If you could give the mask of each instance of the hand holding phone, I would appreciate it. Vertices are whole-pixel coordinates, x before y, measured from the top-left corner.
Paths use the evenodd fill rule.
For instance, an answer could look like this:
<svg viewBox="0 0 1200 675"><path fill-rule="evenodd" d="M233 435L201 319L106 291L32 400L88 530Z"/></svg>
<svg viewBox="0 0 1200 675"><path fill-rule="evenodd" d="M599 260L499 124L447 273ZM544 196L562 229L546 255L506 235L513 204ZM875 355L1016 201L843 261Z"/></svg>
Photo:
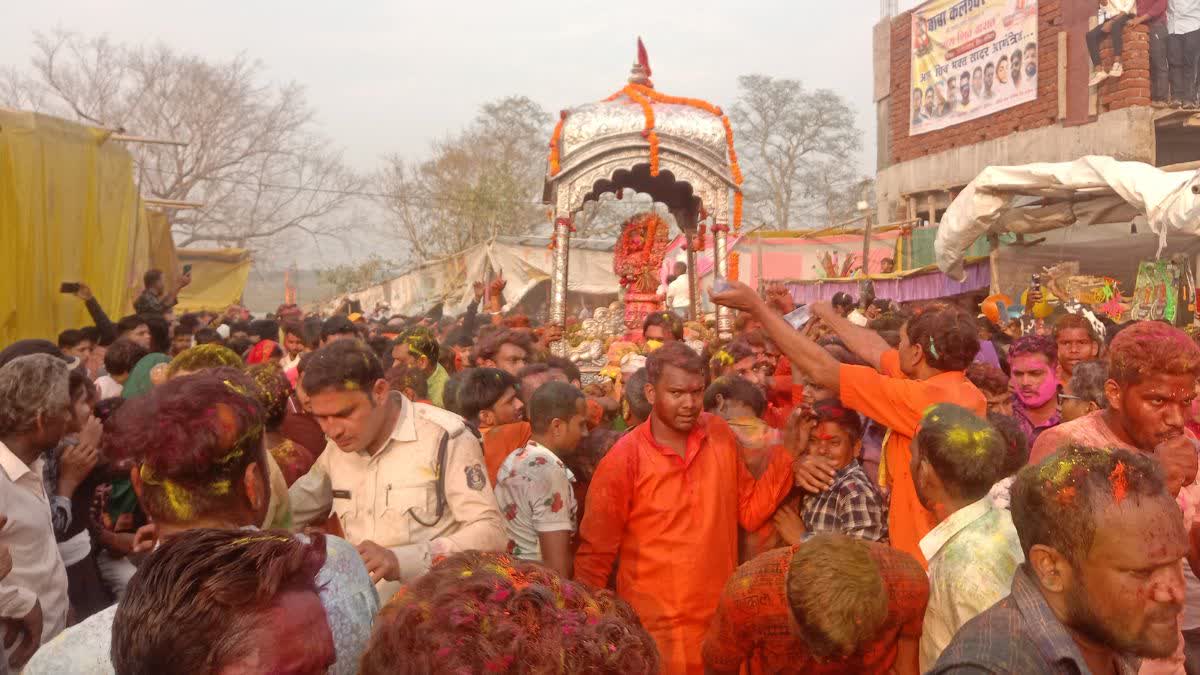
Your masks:
<svg viewBox="0 0 1200 675"><path fill-rule="evenodd" d="M81 284L78 282L62 282L60 285L60 293L67 294L76 294L80 290Z"/></svg>
<svg viewBox="0 0 1200 675"><path fill-rule="evenodd" d="M722 293L733 288L729 281L722 277L716 276L714 279L712 288L714 293Z"/></svg>

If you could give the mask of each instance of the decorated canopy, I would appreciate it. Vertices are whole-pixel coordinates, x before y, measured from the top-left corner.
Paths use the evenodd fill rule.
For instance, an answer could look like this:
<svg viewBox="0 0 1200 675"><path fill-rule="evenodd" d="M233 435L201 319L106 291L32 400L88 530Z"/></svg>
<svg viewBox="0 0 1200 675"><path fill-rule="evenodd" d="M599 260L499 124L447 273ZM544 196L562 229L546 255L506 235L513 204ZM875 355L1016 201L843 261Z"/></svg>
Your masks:
<svg viewBox="0 0 1200 675"><path fill-rule="evenodd" d="M604 100L564 110L552 136L543 201L553 207L555 219L555 244L561 255L557 256L551 291L551 323L561 323L565 317L565 296L569 240L573 216L588 202L605 193L630 189L644 193L666 206L688 237L711 226L719 274L728 275L725 234L731 224L735 233L741 228L742 176L737 161L729 119L721 109L701 100L665 95L654 88L647 54L639 39L638 56L627 85ZM718 328L726 333L733 327L727 309L718 313ZM729 212L729 192L734 194L732 218ZM694 274L691 298L697 298Z"/></svg>

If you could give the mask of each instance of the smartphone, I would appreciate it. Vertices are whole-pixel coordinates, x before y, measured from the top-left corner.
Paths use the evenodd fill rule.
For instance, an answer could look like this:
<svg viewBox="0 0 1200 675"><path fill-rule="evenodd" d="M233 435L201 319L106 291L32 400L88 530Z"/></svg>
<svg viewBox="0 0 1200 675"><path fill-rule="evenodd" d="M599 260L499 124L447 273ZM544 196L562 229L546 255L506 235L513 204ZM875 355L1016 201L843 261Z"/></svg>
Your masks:
<svg viewBox="0 0 1200 675"><path fill-rule="evenodd" d="M80 290L81 284L77 282L62 282L60 285L60 293L67 294L75 294Z"/></svg>
<svg viewBox="0 0 1200 675"><path fill-rule="evenodd" d="M192 269L192 265L190 264L185 264L182 269L183 273L183 275L189 275Z"/></svg>
<svg viewBox="0 0 1200 675"><path fill-rule="evenodd" d="M802 330L809 321L811 317L811 305L804 305L783 316L784 318L796 331Z"/></svg>
<svg viewBox="0 0 1200 675"><path fill-rule="evenodd" d="M1042 279L1041 274L1033 274L1031 277L1031 286L1036 289L1040 288L1042 283Z"/></svg>
<svg viewBox="0 0 1200 675"><path fill-rule="evenodd" d="M723 277L718 276L714 278L712 289L714 293L721 293L731 289L732 285Z"/></svg>

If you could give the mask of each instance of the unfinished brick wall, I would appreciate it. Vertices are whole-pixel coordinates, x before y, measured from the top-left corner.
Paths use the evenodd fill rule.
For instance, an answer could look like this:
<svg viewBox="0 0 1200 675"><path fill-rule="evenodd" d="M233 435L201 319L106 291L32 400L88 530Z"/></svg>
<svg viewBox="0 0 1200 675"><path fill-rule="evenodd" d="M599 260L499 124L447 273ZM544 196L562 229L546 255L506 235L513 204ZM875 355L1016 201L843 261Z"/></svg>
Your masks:
<svg viewBox="0 0 1200 675"><path fill-rule="evenodd" d="M1063 23L1061 3L1090 2L1094 13L1095 0L1041 0L1039 6L1038 37L1038 98L995 114L937 131L909 137L911 77L911 12L902 13L892 21L891 83L889 112L891 162L897 163L1012 134L1058 123L1059 95L1058 39ZM1123 64L1126 73L1121 79L1106 81L1099 89L1099 111L1103 112L1138 105L1149 105L1149 66L1147 29L1143 26L1125 28ZM1107 39L1102 50L1106 64L1111 64L1111 43Z"/></svg>
<svg viewBox="0 0 1200 675"><path fill-rule="evenodd" d="M1126 27L1123 34L1123 46L1122 63L1124 74L1120 79L1108 79L1098 87L1099 111L1103 112L1135 106L1148 106L1151 102L1151 90L1149 64L1149 39L1148 28L1144 26ZM1107 67L1111 67L1113 60L1111 39L1106 38L1101 45L1102 63Z"/></svg>

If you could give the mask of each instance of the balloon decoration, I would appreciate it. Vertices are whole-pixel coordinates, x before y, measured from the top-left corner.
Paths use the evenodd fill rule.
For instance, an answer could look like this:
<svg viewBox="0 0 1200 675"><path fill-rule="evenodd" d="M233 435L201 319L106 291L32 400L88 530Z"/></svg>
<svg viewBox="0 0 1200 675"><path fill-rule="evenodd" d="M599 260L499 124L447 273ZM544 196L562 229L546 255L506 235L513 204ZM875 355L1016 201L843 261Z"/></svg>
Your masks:
<svg viewBox="0 0 1200 675"><path fill-rule="evenodd" d="M981 312L993 323L999 325L1002 323L1002 318L1007 321L1007 308L1012 306L1012 299L1004 293L990 295L981 302Z"/></svg>

